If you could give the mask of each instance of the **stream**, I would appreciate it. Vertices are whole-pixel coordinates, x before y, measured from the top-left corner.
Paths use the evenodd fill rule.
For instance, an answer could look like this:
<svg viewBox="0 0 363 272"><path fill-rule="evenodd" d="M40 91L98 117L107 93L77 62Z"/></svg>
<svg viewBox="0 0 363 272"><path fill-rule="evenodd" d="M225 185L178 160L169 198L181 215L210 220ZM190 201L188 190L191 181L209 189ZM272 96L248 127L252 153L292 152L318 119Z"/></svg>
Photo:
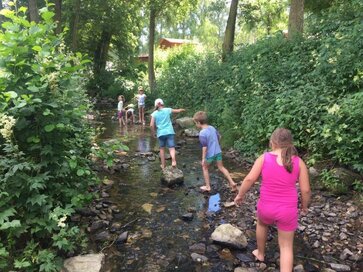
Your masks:
<svg viewBox="0 0 363 272"><path fill-rule="evenodd" d="M248 194L242 207L225 208L222 203L234 200L235 193L230 192L225 179L212 167L210 172L212 188L211 194L202 194L198 187L204 184L200 160L201 152L198 138L185 138L177 134L176 138L178 167L184 171L184 185L169 189L160 182L160 163L157 157L157 139L151 136L149 126L131 125L120 128L117 122L111 120L110 114L104 114L101 120L105 129L100 138L102 140L119 139L131 149L125 157L128 166L120 172L111 173L100 172L100 177L115 181L108 193L108 202L117 207L118 212L109 223L121 225L122 229L111 237L115 237L126 230L128 234L127 242L120 244L97 244L97 251L101 250L107 255L103 272L130 271L150 272L175 271L195 272L204 271L232 271L239 266L243 266L253 271L278 271L278 249L276 228L270 228L265 263L255 263L251 251L256 248L255 231L255 206L258 195L258 185ZM299 228L295 240L295 258L294 265L303 265L305 271L320 271L324 267L328 267L328 261L323 261L322 255L312 248L310 243L301 234L305 229ZM214 229L222 223L230 223L245 232L248 239L247 250L234 250L212 243L210 236ZM241 182L247 171L233 160L223 157L224 164L236 182ZM208 259L208 262L193 261L191 257L192 249L199 248ZM168 159L167 164L172 164Z"/></svg>

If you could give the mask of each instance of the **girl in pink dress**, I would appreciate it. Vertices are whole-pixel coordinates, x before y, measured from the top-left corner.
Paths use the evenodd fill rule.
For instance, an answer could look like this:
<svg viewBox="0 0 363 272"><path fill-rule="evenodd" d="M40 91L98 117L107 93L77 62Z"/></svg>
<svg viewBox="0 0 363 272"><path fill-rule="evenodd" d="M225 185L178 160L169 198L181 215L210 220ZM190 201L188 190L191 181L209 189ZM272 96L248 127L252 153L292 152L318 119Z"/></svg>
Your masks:
<svg viewBox="0 0 363 272"><path fill-rule="evenodd" d="M256 231L257 249L252 252L258 261L264 261L265 249L268 227L271 224L276 224L278 231L278 240L280 251L280 272L291 272L293 268L293 245L294 233L298 225L298 195L296 185L298 181L301 193L301 211L304 216L307 213L311 195L308 171L306 166L302 159L297 156L297 152L293 144L292 134L289 130L282 128L278 128L272 134L270 140L271 152L267 152L260 156L255 162L250 172L243 181L238 194L234 200L236 204L241 204L245 195L252 185L256 182L260 175L262 178L260 190L260 198L257 204L257 222Z"/></svg>

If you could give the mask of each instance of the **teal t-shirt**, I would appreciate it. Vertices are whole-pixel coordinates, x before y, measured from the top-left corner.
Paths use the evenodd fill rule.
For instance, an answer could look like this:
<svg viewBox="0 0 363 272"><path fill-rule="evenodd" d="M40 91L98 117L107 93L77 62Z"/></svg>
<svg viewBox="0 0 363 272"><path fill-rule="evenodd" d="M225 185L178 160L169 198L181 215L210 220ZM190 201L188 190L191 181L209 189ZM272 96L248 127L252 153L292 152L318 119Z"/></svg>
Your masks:
<svg viewBox="0 0 363 272"><path fill-rule="evenodd" d="M171 108L162 108L162 109L154 111L151 115L154 119L155 121L155 125L157 129L157 137L163 136L166 135L175 134L172 124L171 118L172 110Z"/></svg>

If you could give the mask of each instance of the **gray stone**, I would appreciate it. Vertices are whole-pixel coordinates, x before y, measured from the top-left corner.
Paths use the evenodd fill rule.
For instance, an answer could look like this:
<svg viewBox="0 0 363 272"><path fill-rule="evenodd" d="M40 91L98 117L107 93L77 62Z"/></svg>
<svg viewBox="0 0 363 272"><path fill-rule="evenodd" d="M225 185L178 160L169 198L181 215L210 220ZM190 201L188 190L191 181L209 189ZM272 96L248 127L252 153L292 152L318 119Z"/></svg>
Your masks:
<svg viewBox="0 0 363 272"><path fill-rule="evenodd" d="M256 269L252 268L240 267L238 267L234 269L234 272L253 272L257 271Z"/></svg>
<svg viewBox="0 0 363 272"><path fill-rule="evenodd" d="M353 188L353 183L357 180L361 180L362 182L362 177L359 175L347 169L343 168L335 168L331 171L333 175L333 176L339 179L345 185L349 188Z"/></svg>
<svg viewBox="0 0 363 272"><path fill-rule="evenodd" d="M91 226L90 227L90 232L94 232L98 230L107 226L108 226L108 222L107 222L103 220L100 220L93 222Z"/></svg>
<svg viewBox="0 0 363 272"><path fill-rule="evenodd" d="M309 168L309 173L312 178L317 178L319 175L319 173L316 168L312 167Z"/></svg>
<svg viewBox="0 0 363 272"><path fill-rule="evenodd" d="M348 257L353 255L353 253L348 249L346 247L340 255L340 259L342 260L346 260Z"/></svg>
<svg viewBox="0 0 363 272"><path fill-rule="evenodd" d="M195 126L193 118L189 117L184 117L176 119L176 124L181 128L190 128Z"/></svg>
<svg viewBox="0 0 363 272"><path fill-rule="evenodd" d="M192 221L193 219L193 213L187 213L183 215L182 214L182 219L185 221Z"/></svg>
<svg viewBox="0 0 363 272"><path fill-rule="evenodd" d="M202 255L196 253L192 253L191 256L193 260L193 261L197 262L204 263L208 261L208 258Z"/></svg>
<svg viewBox="0 0 363 272"><path fill-rule="evenodd" d="M338 272L352 271L351 270L351 268L347 265L342 264L330 263L330 267L334 270Z"/></svg>
<svg viewBox="0 0 363 272"><path fill-rule="evenodd" d="M324 272L337 272L334 270L329 268L325 268L321 271Z"/></svg>
<svg viewBox="0 0 363 272"><path fill-rule="evenodd" d="M64 266L62 270L64 272L97 272L101 271L105 256L103 255L105 254L87 254L89 255L85 255L73 257L65 260L64 262Z"/></svg>
<svg viewBox="0 0 363 272"><path fill-rule="evenodd" d="M295 272L304 272L304 266L301 264L298 265L293 268L293 271Z"/></svg>
<svg viewBox="0 0 363 272"><path fill-rule="evenodd" d="M94 240L100 242L104 242L110 240L111 237L109 232L107 231L103 231L95 235Z"/></svg>
<svg viewBox="0 0 363 272"><path fill-rule="evenodd" d="M242 253L238 253L237 255L236 253L236 258L240 261L244 263L254 262L252 261L254 260L247 255Z"/></svg>
<svg viewBox="0 0 363 272"><path fill-rule="evenodd" d="M181 185L184 181L184 176L182 170L179 169L175 167L169 166L164 168L161 179L161 181L169 187L176 185Z"/></svg>
<svg viewBox="0 0 363 272"><path fill-rule="evenodd" d="M205 254L206 248L205 244L201 243L196 243L198 244L195 244L189 247L189 249L192 253Z"/></svg>
<svg viewBox="0 0 363 272"><path fill-rule="evenodd" d="M184 132L185 136L190 137L199 137L199 131L195 128L187 128L189 129L185 129Z"/></svg>
<svg viewBox="0 0 363 272"><path fill-rule="evenodd" d="M223 244L227 246L233 247L239 249L243 249L247 247L247 240L246 236L242 233L242 231L235 227L230 224L222 224L215 229L211 236L211 239L215 242Z"/></svg>
<svg viewBox="0 0 363 272"><path fill-rule="evenodd" d="M111 225L110 230L111 232L115 232L120 230L122 226L121 223L117 222L115 222Z"/></svg>
<svg viewBox="0 0 363 272"><path fill-rule="evenodd" d="M128 232L126 231L124 232L118 236L118 237L115 242L117 247L119 248L122 244L126 243L126 242L128 238Z"/></svg>
<svg viewBox="0 0 363 272"><path fill-rule="evenodd" d="M96 214L97 213L89 208L78 208L77 207L76 212L79 214L83 216L95 216Z"/></svg>

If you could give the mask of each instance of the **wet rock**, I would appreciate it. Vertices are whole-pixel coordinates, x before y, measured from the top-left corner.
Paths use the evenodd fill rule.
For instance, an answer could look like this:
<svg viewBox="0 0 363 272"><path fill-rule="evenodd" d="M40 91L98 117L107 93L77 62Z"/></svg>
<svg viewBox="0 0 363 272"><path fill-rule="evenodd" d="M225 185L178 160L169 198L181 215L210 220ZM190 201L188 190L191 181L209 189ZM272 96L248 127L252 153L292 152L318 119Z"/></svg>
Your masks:
<svg viewBox="0 0 363 272"><path fill-rule="evenodd" d="M63 269L60 271L65 272L97 272L101 271L105 256L103 255L105 254L87 254L89 255L85 255L73 257L65 260L64 263Z"/></svg>
<svg viewBox="0 0 363 272"><path fill-rule="evenodd" d="M219 226L218 226L212 234L211 239L215 242L223 244L227 246L233 247L239 249L243 249L247 247L247 241L246 237L242 232L242 231L235 227L234 227L230 224L223 224Z"/></svg>
<svg viewBox="0 0 363 272"><path fill-rule="evenodd" d="M182 219L185 221L192 221L194 216L193 217L193 213L187 213L183 215L182 214Z"/></svg>
<svg viewBox="0 0 363 272"><path fill-rule="evenodd" d="M340 255L340 259L342 260L346 260L348 257L353 255L353 253L348 249L346 247Z"/></svg>
<svg viewBox="0 0 363 272"><path fill-rule="evenodd" d="M110 195L108 193L104 192L102 192L101 195L102 198L108 198Z"/></svg>
<svg viewBox="0 0 363 272"><path fill-rule="evenodd" d="M126 231L124 232L118 236L118 237L115 242L117 247L121 246L122 244L126 243L128 236L128 232Z"/></svg>
<svg viewBox="0 0 363 272"><path fill-rule="evenodd" d="M115 222L111 225L110 230L111 232L115 232L121 230L122 225L120 224L122 223Z"/></svg>
<svg viewBox="0 0 363 272"><path fill-rule="evenodd" d="M130 165L126 163L122 163L124 164L121 164L122 169L126 170L127 169L131 166Z"/></svg>
<svg viewBox="0 0 363 272"><path fill-rule="evenodd" d="M195 126L193 118L189 117L184 117L176 119L176 124L181 128L185 129L186 128L190 128Z"/></svg>
<svg viewBox="0 0 363 272"><path fill-rule="evenodd" d="M324 272L336 272L336 271L329 268L325 268L321 271Z"/></svg>
<svg viewBox="0 0 363 272"><path fill-rule="evenodd" d="M189 129L185 129L184 132L185 136L190 137L199 137L199 131L195 128L187 128Z"/></svg>
<svg viewBox="0 0 363 272"><path fill-rule="evenodd" d="M310 177L313 179L318 177L319 175L319 173L317 169L313 167L310 167L309 170Z"/></svg>
<svg viewBox="0 0 363 272"><path fill-rule="evenodd" d="M109 223L106 221L100 220L96 220L98 221L93 222L91 226L90 227L90 232L92 233L97 231L98 230L108 226Z"/></svg>
<svg viewBox="0 0 363 272"><path fill-rule="evenodd" d="M314 242L313 246L314 248L318 248L320 246L320 242L318 240Z"/></svg>
<svg viewBox="0 0 363 272"><path fill-rule="evenodd" d="M351 270L351 268L347 265L341 264L331 263L329 264L332 269L338 272L352 271Z"/></svg>
<svg viewBox="0 0 363 272"><path fill-rule="evenodd" d="M107 186L112 186L114 183L115 182L109 179L104 179L102 183Z"/></svg>
<svg viewBox="0 0 363 272"><path fill-rule="evenodd" d="M236 253L236 258L240 261L244 263L254 262L253 261L253 259L245 254L239 253L237 255Z"/></svg>
<svg viewBox="0 0 363 272"><path fill-rule="evenodd" d="M193 261L197 262L204 263L208 261L208 258L202 255L196 253L192 253L191 256L193 260Z"/></svg>
<svg viewBox="0 0 363 272"><path fill-rule="evenodd" d="M196 244L195 244L189 247L189 250L194 253L203 254L201 255L205 254L206 248L205 244L203 243L198 243Z"/></svg>
<svg viewBox="0 0 363 272"><path fill-rule="evenodd" d="M149 160L147 161L155 161L157 159L153 156L151 157L146 158Z"/></svg>
<svg viewBox="0 0 363 272"><path fill-rule="evenodd" d="M171 187L175 185L181 185L184 181L184 176L182 170L179 169L175 167L169 166L164 168L161 179L161 181L169 187Z"/></svg>
<svg viewBox="0 0 363 272"><path fill-rule="evenodd" d="M238 267L234 269L234 272L257 272L257 269L253 268L239 267Z"/></svg>
<svg viewBox="0 0 363 272"><path fill-rule="evenodd" d="M109 241L111 237L109 232L107 231L103 231L99 233L94 236L94 240L98 242L102 242Z"/></svg>

